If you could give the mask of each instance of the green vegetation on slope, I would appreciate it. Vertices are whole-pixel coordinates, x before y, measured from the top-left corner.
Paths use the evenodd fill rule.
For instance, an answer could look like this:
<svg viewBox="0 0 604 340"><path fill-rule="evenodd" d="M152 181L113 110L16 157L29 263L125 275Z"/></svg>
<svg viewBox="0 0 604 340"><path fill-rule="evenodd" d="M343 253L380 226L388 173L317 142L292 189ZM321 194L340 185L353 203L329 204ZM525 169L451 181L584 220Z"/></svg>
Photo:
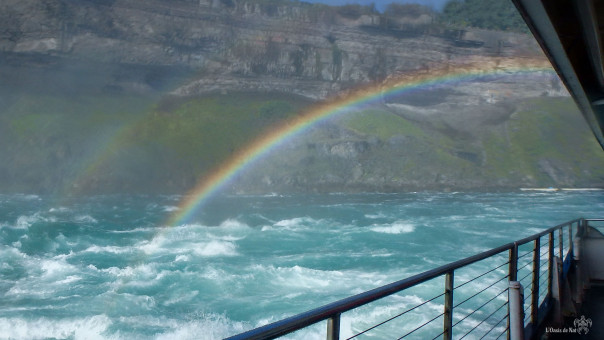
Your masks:
<svg viewBox="0 0 604 340"><path fill-rule="evenodd" d="M604 168L602 168L602 151L572 100L568 98L537 98L523 102L519 109L506 124L506 129L502 131L490 131L484 138L484 144L487 160L486 168L491 175L499 177L512 176L521 179L531 178L535 180L541 185L555 185L552 176L556 178L559 182L571 184L571 178L592 177L604 179Z"/></svg>
<svg viewBox="0 0 604 340"><path fill-rule="evenodd" d="M55 96L39 94L21 94L10 101L0 114L0 150L0 157L3 161L0 167L1 190L45 192L68 186L82 173L87 170L88 163L96 155L102 154L102 149L111 146L111 139L119 132L121 127L130 123L151 107L149 98L140 96L96 95L76 96Z"/></svg>
<svg viewBox="0 0 604 340"><path fill-rule="evenodd" d="M516 188L524 186L566 186L601 185L604 181L604 155L571 100L567 98L548 98L542 97L518 103L518 110L505 122L483 126L472 135L453 134L440 123L410 121L384 107L369 108L341 116L324 124L318 124L296 140L281 146L280 151L264 158L248 176L242 176L236 187L245 192L290 191L392 191L454 188L460 190L499 188ZM4 161L0 166L1 191L65 191L71 193L134 192L183 192L193 187L198 179L279 122L299 114L309 103L299 97L233 93L228 95L209 95L193 98L165 98L156 103L154 98L121 95L108 95L69 97L22 95L0 114L0 155Z"/></svg>
<svg viewBox="0 0 604 340"><path fill-rule="evenodd" d="M278 98L255 94L212 95L187 99L165 99L156 104L154 98L129 95L52 96L23 94L0 114L0 141L4 147L0 152L4 163L0 166L1 190L18 191L38 190L43 191L64 190L78 192L93 192L148 191L170 192L188 190L201 175L214 167L262 133L269 126L296 114L308 102L297 97L285 96Z"/></svg>
<svg viewBox="0 0 604 340"><path fill-rule="evenodd" d="M483 190L557 186L562 187L600 186L604 185L604 154L570 98L541 97L518 102L518 108L508 121L480 126L472 134L456 133L435 119L424 123L410 121L381 107L350 113L333 122L346 132L333 133L333 128L317 129L304 137L298 148L288 148L286 152L275 155L248 178L249 183L268 182L278 190L280 180L286 189L300 189L352 191L359 190L395 191L432 189ZM244 189L252 191L257 187L243 185Z"/></svg>
<svg viewBox="0 0 604 340"><path fill-rule="evenodd" d="M224 160L262 133L267 127L280 121L291 117L301 110L306 102L299 98L292 97L281 99L270 98L266 96L250 94L232 94L207 96L183 101L171 111L165 112L155 110L143 121L135 127L129 136L131 143L140 143L145 145L154 144L172 156L175 168L184 166L195 173L201 173L210 169L220 162Z"/></svg>
<svg viewBox="0 0 604 340"><path fill-rule="evenodd" d="M424 134L422 129L403 118L386 111L377 109L353 112L342 118L342 122L343 126L356 132L365 135L376 137L382 140L386 140L396 135L417 136L423 136Z"/></svg>

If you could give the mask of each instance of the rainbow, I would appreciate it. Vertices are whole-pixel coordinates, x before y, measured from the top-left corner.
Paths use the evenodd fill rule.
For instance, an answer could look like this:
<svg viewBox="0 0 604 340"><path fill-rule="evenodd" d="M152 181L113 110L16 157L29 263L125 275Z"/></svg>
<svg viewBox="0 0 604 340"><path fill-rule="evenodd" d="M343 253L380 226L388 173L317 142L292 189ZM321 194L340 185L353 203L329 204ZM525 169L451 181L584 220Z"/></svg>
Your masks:
<svg viewBox="0 0 604 340"><path fill-rule="evenodd" d="M469 81L491 76L507 76L540 72L554 73L551 66L545 59L499 59L491 58L487 60L482 60L449 67L416 72L393 77L377 85L373 85L352 91L346 95L317 105L293 119L277 125L268 133L255 140L245 148L240 150L229 159L201 179L195 187L185 197L179 205L179 210L168 219L167 225L172 226L188 223L193 213L199 209L214 195L226 186L235 176L243 171L264 155L269 153L287 140L308 130L308 128L322 121L348 112L352 109L370 105L390 96L396 96L408 91Z"/></svg>

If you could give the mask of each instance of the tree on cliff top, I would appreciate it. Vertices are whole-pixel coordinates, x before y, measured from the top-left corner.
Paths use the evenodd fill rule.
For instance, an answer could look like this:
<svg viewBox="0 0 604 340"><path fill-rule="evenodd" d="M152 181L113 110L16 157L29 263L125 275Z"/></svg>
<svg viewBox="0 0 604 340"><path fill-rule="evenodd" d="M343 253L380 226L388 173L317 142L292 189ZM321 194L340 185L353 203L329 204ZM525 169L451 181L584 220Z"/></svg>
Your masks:
<svg viewBox="0 0 604 340"><path fill-rule="evenodd" d="M522 32L526 31L526 25L514 6L509 0L451 0L445 6L441 17L443 22L452 25L462 27L473 27L496 30L500 30L517 31Z"/></svg>

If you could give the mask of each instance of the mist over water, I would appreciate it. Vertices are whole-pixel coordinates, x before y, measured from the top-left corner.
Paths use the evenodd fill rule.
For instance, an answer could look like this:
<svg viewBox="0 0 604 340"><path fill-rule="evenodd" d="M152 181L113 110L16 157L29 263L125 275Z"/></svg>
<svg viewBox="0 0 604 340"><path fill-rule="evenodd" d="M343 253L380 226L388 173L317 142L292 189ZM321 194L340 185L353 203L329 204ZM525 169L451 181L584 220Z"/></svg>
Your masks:
<svg viewBox="0 0 604 340"><path fill-rule="evenodd" d="M168 227L163 224L176 209L182 196L93 196L59 204L49 197L32 195L0 195L0 318L1 338L37 339L50 338L92 339L171 338L219 339L316 307L503 244L577 217L598 217L604 206L604 194L597 192L558 192L554 193L443 193L235 196L217 197L196 214L190 224ZM440 293L442 282L430 282L425 285L343 315L342 335L353 334ZM442 305L435 301L426 305L427 310L410 314L403 328L426 321L430 310L442 310ZM323 338L324 324L292 335L299 339ZM481 268L470 268L468 273L460 272L459 278L480 272ZM388 325L371 333L376 336L392 330Z"/></svg>

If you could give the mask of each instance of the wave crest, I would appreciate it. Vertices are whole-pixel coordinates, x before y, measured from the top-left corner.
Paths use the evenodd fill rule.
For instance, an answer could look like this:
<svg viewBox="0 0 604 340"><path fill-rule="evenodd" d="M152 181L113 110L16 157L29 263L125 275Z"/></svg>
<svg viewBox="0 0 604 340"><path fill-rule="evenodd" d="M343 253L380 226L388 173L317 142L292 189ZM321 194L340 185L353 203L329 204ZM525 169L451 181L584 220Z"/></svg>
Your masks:
<svg viewBox="0 0 604 340"><path fill-rule="evenodd" d="M397 234L410 233L414 231L415 230L415 226L411 224L402 222L396 222L390 225L385 225L375 226L371 228L372 231L380 233L393 234Z"/></svg>

